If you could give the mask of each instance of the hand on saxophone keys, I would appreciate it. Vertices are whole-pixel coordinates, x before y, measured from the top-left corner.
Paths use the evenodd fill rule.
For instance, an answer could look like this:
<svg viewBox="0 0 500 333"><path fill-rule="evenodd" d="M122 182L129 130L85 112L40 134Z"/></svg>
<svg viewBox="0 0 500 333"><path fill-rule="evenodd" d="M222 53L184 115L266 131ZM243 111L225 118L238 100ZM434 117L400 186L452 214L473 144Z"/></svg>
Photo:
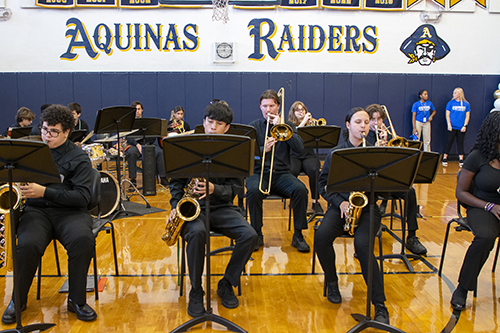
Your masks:
<svg viewBox="0 0 500 333"><path fill-rule="evenodd" d="M199 200L205 198L206 196L206 188L207 184L205 180L201 181L198 181L195 186L193 192L198 195L200 195ZM210 195L213 193L215 188L213 183L209 182L208 184L208 188L209 194Z"/></svg>
<svg viewBox="0 0 500 333"><path fill-rule="evenodd" d="M19 186L20 191L21 189L22 198L39 198L44 196L45 188L47 188L43 186L36 183L25 183Z"/></svg>
<svg viewBox="0 0 500 333"><path fill-rule="evenodd" d="M343 201L339 206L341 214L341 218L345 218L347 217L349 213L349 209L350 203L347 201Z"/></svg>

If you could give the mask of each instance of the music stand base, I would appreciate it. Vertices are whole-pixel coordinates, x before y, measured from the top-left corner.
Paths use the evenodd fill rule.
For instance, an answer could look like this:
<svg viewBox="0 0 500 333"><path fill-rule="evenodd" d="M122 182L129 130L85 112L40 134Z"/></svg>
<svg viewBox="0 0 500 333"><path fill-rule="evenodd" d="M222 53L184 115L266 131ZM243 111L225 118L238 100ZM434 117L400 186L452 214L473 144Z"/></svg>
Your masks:
<svg viewBox="0 0 500 333"><path fill-rule="evenodd" d="M360 332L367 328L374 328L388 332L405 333L405 332L397 328L390 325L386 324L373 320L366 316L361 314L350 314L354 319L359 322L357 325L350 329L347 333L351 333Z"/></svg>
<svg viewBox="0 0 500 333"><path fill-rule="evenodd" d="M409 271L410 272L414 273L414 270L408 258L422 260L424 259L419 255L411 254L401 253L399 254L390 254L384 255L382 256L384 260L387 259L397 259L402 260Z"/></svg>
<svg viewBox="0 0 500 333"><path fill-rule="evenodd" d="M21 333L37 331L44 331L52 327L56 326L56 324L52 323L39 323L37 324L33 324L18 328L9 329L0 331L0 333L7 332L16 332Z"/></svg>
<svg viewBox="0 0 500 333"><path fill-rule="evenodd" d="M198 324L205 322L214 322L221 325L225 327L229 330L233 332L237 332L248 333L244 329L235 324L228 320L220 316L216 315L212 313L210 314L206 313L205 315L198 317L192 319L182 324L173 330L172 329L171 333L182 332L186 332L190 328Z"/></svg>

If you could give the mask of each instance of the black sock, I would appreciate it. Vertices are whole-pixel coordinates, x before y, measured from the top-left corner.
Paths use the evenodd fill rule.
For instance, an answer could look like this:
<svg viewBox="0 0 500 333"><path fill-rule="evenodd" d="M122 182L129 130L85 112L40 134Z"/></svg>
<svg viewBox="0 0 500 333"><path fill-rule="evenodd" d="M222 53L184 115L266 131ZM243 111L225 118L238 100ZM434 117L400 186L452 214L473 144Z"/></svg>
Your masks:
<svg viewBox="0 0 500 333"><path fill-rule="evenodd" d="M417 231L413 230L414 231L408 230L408 234L407 239L411 238L416 236L416 232Z"/></svg>
<svg viewBox="0 0 500 333"><path fill-rule="evenodd" d="M294 234L294 236L300 240L303 239L302 230L300 229L295 229Z"/></svg>

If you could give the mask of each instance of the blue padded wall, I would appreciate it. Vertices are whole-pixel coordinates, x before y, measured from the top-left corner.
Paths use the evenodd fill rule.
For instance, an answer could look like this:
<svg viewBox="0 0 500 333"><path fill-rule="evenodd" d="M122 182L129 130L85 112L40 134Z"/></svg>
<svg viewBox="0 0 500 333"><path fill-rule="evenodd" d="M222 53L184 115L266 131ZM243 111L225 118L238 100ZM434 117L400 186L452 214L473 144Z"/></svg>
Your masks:
<svg viewBox="0 0 500 333"><path fill-rule="evenodd" d="M177 105L182 105L186 111L186 120L192 128L201 123L205 107L214 98L226 100L234 111L234 122L246 124L261 116L258 99L263 91L270 88L277 90L281 87L285 87L285 117L295 99L303 101L315 118L325 118L328 124L344 127L344 116L350 108L375 103L386 104L398 135L408 137L412 131L411 105L417 100L419 89L426 89L438 112L432 123L432 149L441 153L446 137L445 106L452 97L453 88L460 86L464 89L466 98L472 105L471 119L466 138L466 152L472 147L478 129L482 121L493 107L493 92L499 87L500 75L385 74L373 73L326 73L212 72L156 72L24 73L0 73L0 97L2 101L0 131L13 123L16 110L23 105L29 108L39 117L41 105L45 103L58 103L66 105L72 101L82 104L82 118L93 128L97 109L116 105L128 105L136 99L143 103L146 117L170 118L170 112ZM455 145L450 154L457 154Z"/></svg>

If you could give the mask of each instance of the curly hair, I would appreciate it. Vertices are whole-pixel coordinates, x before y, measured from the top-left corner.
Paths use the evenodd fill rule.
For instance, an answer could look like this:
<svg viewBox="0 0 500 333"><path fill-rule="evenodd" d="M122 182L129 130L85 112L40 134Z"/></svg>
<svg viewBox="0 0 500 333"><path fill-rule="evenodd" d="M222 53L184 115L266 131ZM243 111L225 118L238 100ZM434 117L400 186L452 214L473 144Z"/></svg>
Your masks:
<svg viewBox="0 0 500 333"><path fill-rule="evenodd" d="M478 149L487 159L489 161L500 158L499 146L500 140L500 111L493 111L485 118L481 126L477 135L475 144L470 151Z"/></svg>
<svg viewBox="0 0 500 333"><path fill-rule="evenodd" d="M43 124L43 122L47 122L47 125L54 126L60 123L62 128L63 132L69 129L72 130L74 126L75 121L73 116L70 110L66 106L58 104L53 104L46 108L42 114L40 122Z"/></svg>

